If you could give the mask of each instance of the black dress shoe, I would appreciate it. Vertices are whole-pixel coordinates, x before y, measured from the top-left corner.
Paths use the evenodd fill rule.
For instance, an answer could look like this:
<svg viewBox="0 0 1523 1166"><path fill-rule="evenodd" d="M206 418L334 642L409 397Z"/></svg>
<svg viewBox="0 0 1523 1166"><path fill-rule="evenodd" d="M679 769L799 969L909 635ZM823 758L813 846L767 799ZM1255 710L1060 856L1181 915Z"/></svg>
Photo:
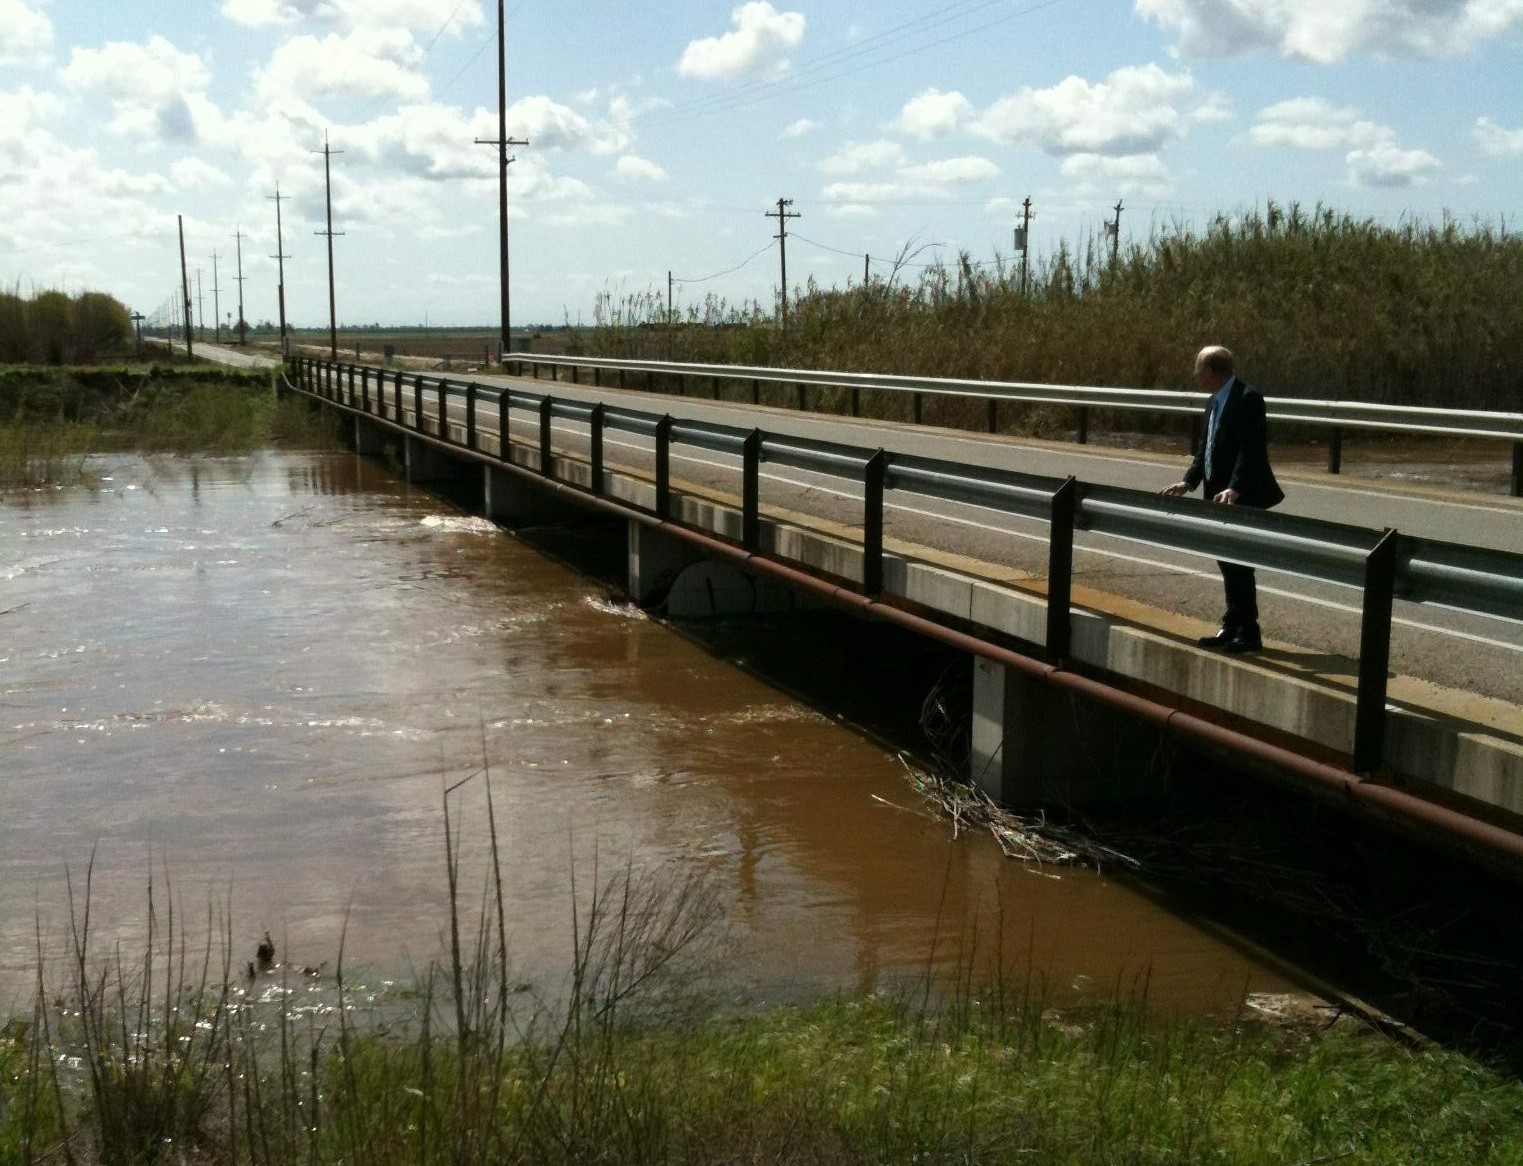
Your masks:
<svg viewBox="0 0 1523 1166"><path fill-rule="evenodd" d="M1235 629L1223 626L1215 634L1198 638L1198 644L1203 647L1210 648L1223 648L1238 636Z"/></svg>
<svg viewBox="0 0 1523 1166"><path fill-rule="evenodd" d="M1252 630L1245 630L1237 633L1222 646L1222 650L1230 654L1241 654L1262 651L1262 642L1260 633Z"/></svg>

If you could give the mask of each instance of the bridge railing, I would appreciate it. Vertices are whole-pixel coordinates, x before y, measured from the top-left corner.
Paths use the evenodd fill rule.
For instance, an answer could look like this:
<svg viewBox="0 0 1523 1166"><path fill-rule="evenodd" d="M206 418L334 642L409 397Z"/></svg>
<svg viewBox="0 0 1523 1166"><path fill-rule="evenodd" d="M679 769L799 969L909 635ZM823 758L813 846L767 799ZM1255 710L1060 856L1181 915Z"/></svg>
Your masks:
<svg viewBox="0 0 1523 1166"><path fill-rule="evenodd" d="M813 370L555 355L511 354L504 366L514 372L600 386L635 387L655 391L674 385L680 395L717 395L721 381L749 386L752 402L759 403L763 384L793 386L796 408L805 409L805 389L847 389L851 416L860 416L862 392L909 395L914 422L921 423L925 398L972 398L986 402L988 431L996 431L1000 402L1061 405L1075 414L1077 442L1087 443L1091 410L1129 411L1186 416L1192 421L1192 446L1197 442L1204 405L1201 395L1185 392ZM1385 405L1359 402L1272 397L1267 400L1269 419L1328 430L1328 472L1340 473L1344 432L1362 430L1439 437L1481 438L1511 444L1510 494L1523 497L1523 413Z"/></svg>
<svg viewBox="0 0 1523 1166"><path fill-rule="evenodd" d="M532 443L538 447L539 474L555 479L554 419L586 427L592 470L590 495L605 494L602 448L609 430L652 439L656 518L676 521L670 481L674 446L701 449L737 458L741 479L743 548L761 551L760 464L772 463L840 479L855 486L862 500L862 569L857 584L869 596L883 592L885 493L894 492L948 501L1049 524L1045 655L1055 664L1069 655L1073 544L1076 531L1111 536L1196 555L1262 567L1356 589L1361 593L1361 628L1353 756L1354 770L1368 774L1382 764L1393 601L1397 598L1523 622L1523 554L1242 507L1222 507L1201 500L965 464L877 448L824 441L562 398L515 387L503 390L415 374L376 370L304 359L297 364L299 389L489 460L511 461L513 411L538 416ZM500 454L487 455L480 445L475 416L481 403L496 411ZM464 442L451 434L454 405L464 414Z"/></svg>

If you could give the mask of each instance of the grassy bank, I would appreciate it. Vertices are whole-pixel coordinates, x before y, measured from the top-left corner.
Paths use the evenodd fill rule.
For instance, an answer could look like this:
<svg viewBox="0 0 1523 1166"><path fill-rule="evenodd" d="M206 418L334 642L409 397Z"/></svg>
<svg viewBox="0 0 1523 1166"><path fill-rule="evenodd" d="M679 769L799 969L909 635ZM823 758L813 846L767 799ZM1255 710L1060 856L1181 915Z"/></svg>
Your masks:
<svg viewBox="0 0 1523 1166"><path fill-rule="evenodd" d="M236 453L274 442L321 444L329 440L329 428L303 403L290 398L276 401L271 374L192 365L55 368L24 366L0 367L0 489L82 481L86 457L108 451Z"/></svg>
<svg viewBox="0 0 1523 1166"><path fill-rule="evenodd" d="M1393 228L1335 213L1270 206L1268 213L1216 219L1204 229L1166 227L1112 257L1096 239L1033 262L1024 293L1018 259L975 267L965 255L953 264L923 268L907 262L888 277L842 291L809 286L793 290L787 329L779 328L771 306L733 305L711 298L668 319L663 295L603 297L592 328L574 331L575 346L594 354L952 377L1152 388L1187 388L1193 355L1206 342L1234 348L1248 376L1272 395L1516 411L1523 408L1523 238L1480 225L1407 223ZM983 425L982 407L949 402L936 423ZM1011 420L1042 423L1043 411L1010 409ZM885 400L871 406L887 415L903 403Z"/></svg>
<svg viewBox="0 0 1523 1166"><path fill-rule="evenodd" d="M395 1006L376 1014L340 964L323 1009L311 1006L305 970L282 967L272 945L236 959L232 923L213 909L190 925L150 886L146 931L135 955L92 935L88 879L69 913L72 943L61 985L40 967L35 1007L0 1036L0 1162L333 1164L532 1163L1174 1163L1523 1163L1523 1087L1513 1076L1459 1053L1397 1040L1326 1010L1271 1022L1261 1013L1190 1022L1150 1015L1141 999L1053 1009L1034 980L1012 983L974 955L953 982L759 1012L730 1010L702 989L702 969L725 957L716 900L701 876L625 870L573 896L574 955L561 992L547 1000L515 981L497 863L487 863L487 893L475 907L462 904L460 837L449 824L447 949Z"/></svg>

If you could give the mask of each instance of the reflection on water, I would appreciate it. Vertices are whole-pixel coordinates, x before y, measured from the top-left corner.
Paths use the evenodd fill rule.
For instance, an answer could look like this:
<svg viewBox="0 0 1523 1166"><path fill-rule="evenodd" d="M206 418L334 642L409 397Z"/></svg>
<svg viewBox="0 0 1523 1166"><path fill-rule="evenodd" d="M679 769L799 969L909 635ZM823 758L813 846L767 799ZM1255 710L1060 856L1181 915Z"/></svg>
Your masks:
<svg viewBox="0 0 1523 1166"><path fill-rule="evenodd" d="M1035 872L1004 859L990 839L954 834L920 807L896 757L695 646L523 544L346 454L265 454L232 460L115 460L97 490L9 495L0 513L0 1012L28 989L38 918L50 946L64 934L64 865L78 878L95 854L94 922L107 934L135 935L151 867L186 908L229 903L240 966L267 928L295 964L346 961L400 977L437 956L445 921L443 787L480 771L491 776L519 976L553 986L569 962L572 869L585 889L589 870L695 863L715 878L727 910L726 988L734 997L776 999L871 985L951 959L976 929L982 947L1061 994L1084 984L1105 992L1143 982L1155 1003L1189 1009L1233 1008L1244 992L1282 988L1276 976L1137 895L1088 872ZM480 775L460 791L469 888L481 889L486 836Z"/></svg>

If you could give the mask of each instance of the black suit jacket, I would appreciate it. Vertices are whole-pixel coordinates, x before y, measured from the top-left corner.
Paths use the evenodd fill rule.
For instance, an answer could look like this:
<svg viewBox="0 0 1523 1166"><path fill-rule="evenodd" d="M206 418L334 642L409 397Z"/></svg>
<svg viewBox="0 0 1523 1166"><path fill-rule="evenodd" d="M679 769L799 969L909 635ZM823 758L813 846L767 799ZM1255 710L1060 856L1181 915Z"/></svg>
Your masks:
<svg viewBox="0 0 1523 1166"><path fill-rule="evenodd" d="M1204 480L1206 498L1210 498L1228 488L1237 491L1239 504L1261 508L1273 507L1283 500L1284 495L1275 478L1268 460L1266 410L1264 398L1256 388L1234 377L1225 388L1227 393L1212 440L1212 476L1206 481L1205 468L1206 439L1201 445L1183 480L1191 491ZM1211 404L1207 401L1204 433L1210 435Z"/></svg>

